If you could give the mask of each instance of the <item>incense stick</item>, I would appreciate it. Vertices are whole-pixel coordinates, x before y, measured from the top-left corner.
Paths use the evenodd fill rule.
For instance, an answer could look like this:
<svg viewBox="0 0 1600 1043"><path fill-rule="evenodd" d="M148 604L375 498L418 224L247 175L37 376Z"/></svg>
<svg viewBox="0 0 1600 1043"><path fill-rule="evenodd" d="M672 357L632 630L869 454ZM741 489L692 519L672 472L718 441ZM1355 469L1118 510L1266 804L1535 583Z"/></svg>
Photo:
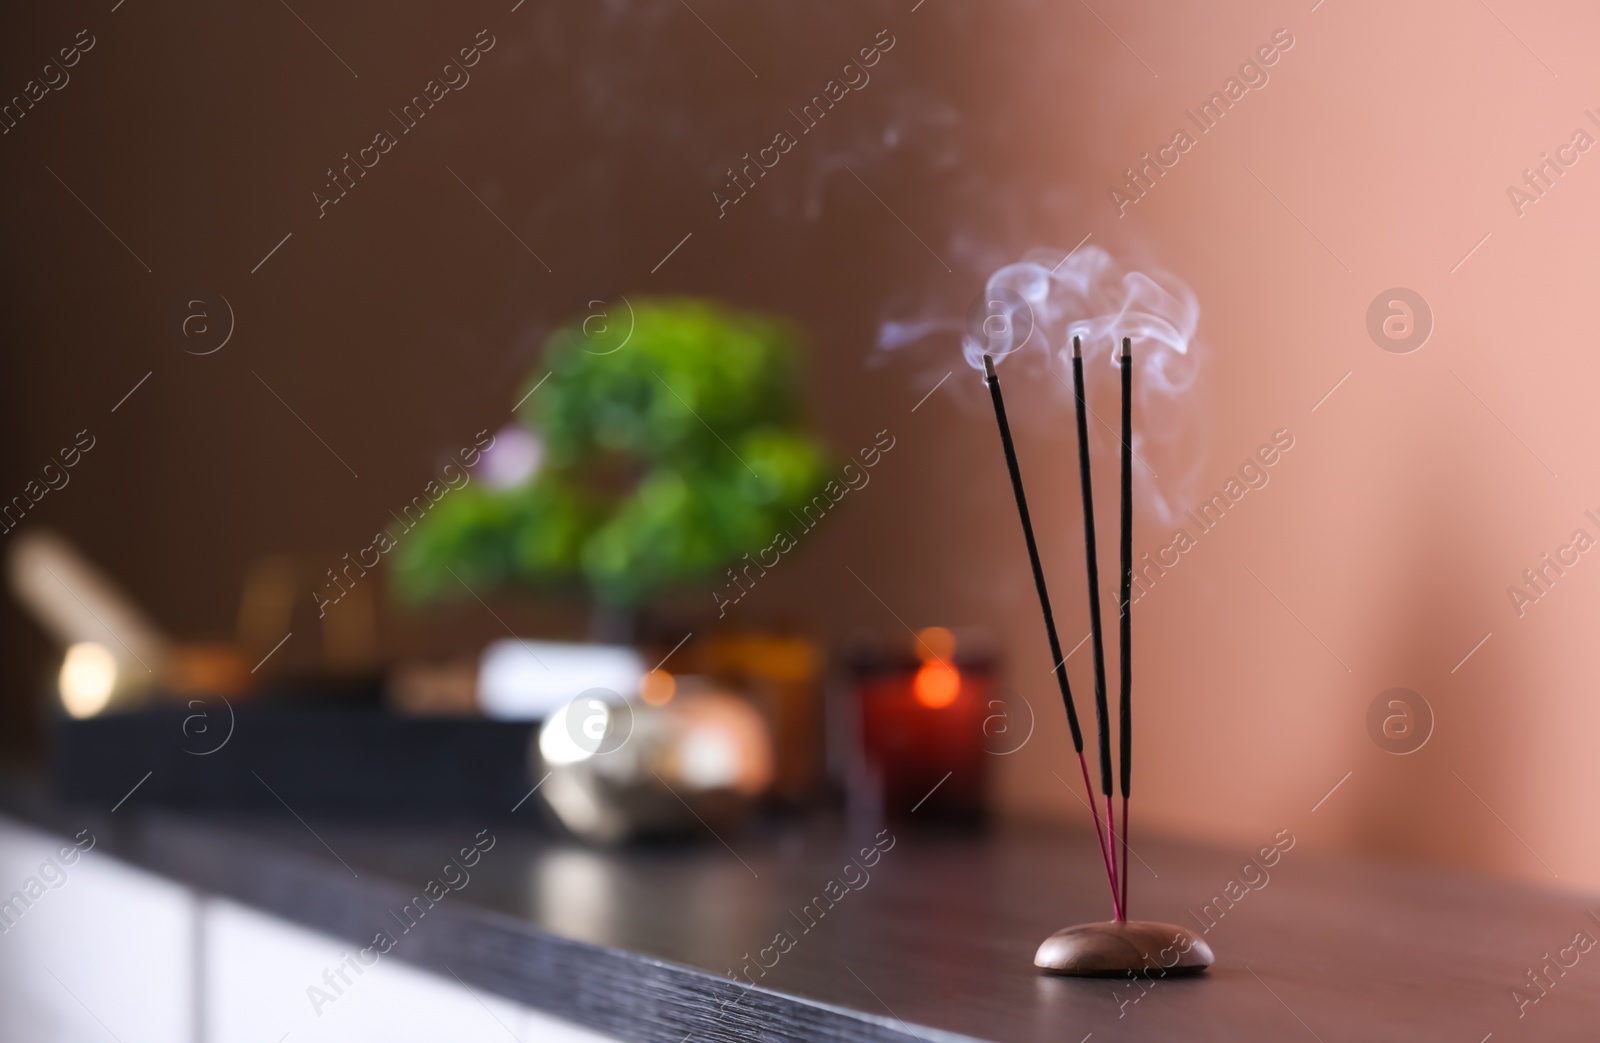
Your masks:
<svg viewBox="0 0 1600 1043"><path fill-rule="evenodd" d="M1119 762L1122 803L1121 856L1121 906L1125 916L1127 911L1128 847L1128 804L1131 776L1131 591L1133 567L1132 548L1132 458L1131 389L1132 375L1131 338L1122 339L1121 363L1121 406L1122 410L1120 491L1121 495L1120 536L1121 581L1120 586L1119 676L1120 686L1119 722L1120 754Z"/></svg>
<svg viewBox="0 0 1600 1043"><path fill-rule="evenodd" d="M1102 833L1098 816L1093 805L1093 788L1090 784L1081 729L1072 696L1044 576L998 378L991 355L983 356L987 384L989 388L1042 613L1056 676L1090 803L1089 807L1108 876L1116 919L1123 919L1112 849L1107 835Z"/></svg>
<svg viewBox="0 0 1600 1043"><path fill-rule="evenodd" d="M1094 690L1102 794L1104 795L1107 835L1113 833L1112 794L1112 768L1109 720L1105 679L1104 644L1099 595L1098 572L1085 392L1080 338L1074 336L1072 362L1083 508L1087 575L1095 685ZM1114 845L1111 851L1112 873L1116 875L1117 853ZM1121 908L1120 888L1116 904Z"/></svg>

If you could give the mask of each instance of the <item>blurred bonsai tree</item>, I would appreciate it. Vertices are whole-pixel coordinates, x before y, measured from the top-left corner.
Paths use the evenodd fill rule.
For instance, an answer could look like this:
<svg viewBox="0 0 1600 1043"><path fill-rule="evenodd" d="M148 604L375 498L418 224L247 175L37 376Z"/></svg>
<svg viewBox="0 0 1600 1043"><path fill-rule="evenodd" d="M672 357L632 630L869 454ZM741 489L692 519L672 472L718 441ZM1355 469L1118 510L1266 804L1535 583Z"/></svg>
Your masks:
<svg viewBox="0 0 1600 1043"><path fill-rule="evenodd" d="M788 324L697 299L659 299L633 303L631 324L619 321L596 333L574 323L554 333L545 346L549 377L522 409L543 444L543 464L531 477L508 489L477 480L441 500L400 547L396 582L402 595L423 601L457 586L454 574L473 587L512 584L544 589L586 586L601 609L628 614L674 586L719 572L740 556L766 544L791 520L789 512L815 495L823 485L826 451L801 422L798 337ZM518 396L532 389L542 371L530 376ZM609 313L624 316L631 308L620 301Z"/></svg>

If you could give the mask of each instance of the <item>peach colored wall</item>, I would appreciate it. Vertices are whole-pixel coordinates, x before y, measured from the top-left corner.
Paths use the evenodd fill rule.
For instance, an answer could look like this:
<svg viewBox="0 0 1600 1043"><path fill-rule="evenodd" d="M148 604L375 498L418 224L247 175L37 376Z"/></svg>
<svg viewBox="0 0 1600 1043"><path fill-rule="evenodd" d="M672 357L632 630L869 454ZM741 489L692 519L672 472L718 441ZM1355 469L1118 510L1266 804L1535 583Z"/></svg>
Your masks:
<svg viewBox="0 0 1600 1043"><path fill-rule="evenodd" d="M913 414L911 407L957 359L951 338L870 367L879 321L933 307L959 317L992 268L1032 247L1090 241L1173 270L1196 290L1207 357L1192 497L1217 488L1259 442L1287 427L1296 446L1137 608L1139 738L1135 825L1250 846L1287 827L1316 847L1384 852L1530 879L1598 886L1595 668L1585 631L1600 609L1600 565L1591 553L1519 620L1505 589L1600 507L1590 416L1600 152L1588 153L1519 218L1505 189L1600 107L1600 82L1590 52L1600 12L1575 4L1467 4L1201 3L736 5L697 4L721 39L677 5L475 3L433 13L351 3L311 19L357 78L279 7L125 6L114 14L18 13L0 43L5 68L33 68L87 23L99 40L70 83L0 141L4 279L6 496L78 428L101 435L95 454L31 521L68 531L181 634L226 634L247 561L273 549L338 557L426 480L437 457L504 419L543 335L598 288L708 294L797 316L817 346L809 379L817 420L843 452L889 428L900 444L861 491L741 608L743 623L795 623L831 638L911 624L987 625L1008 652L1008 681L1038 708L1039 733L1001 767L998 799L1008 814L1074 818L1069 751L993 429L974 376L963 370ZM1068 642L1086 628L1070 421L1046 388L1019 387L1019 440ZM310 201L328 163L362 143L450 52L487 25L499 40L471 80L325 219ZM872 78L725 219L710 199L726 170L885 26L897 41ZM1120 219L1105 191L1281 27L1296 40L1255 90ZM227 293L241 315L238 338L217 356L186 357L166 329L172 304L191 285ZM1364 723L1373 696L1396 685L1422 693L1438 720L1430 743L1404 758L1378 749ZM1433 335L1412 355L1381 351L1365 330L1369 302L1393 285L1416 289L1433 307ZM485 641L500 628L470 602L388 629L394 649ZM4 610L11 719L22 719L47 650L10 607ZM546 632L581 629L581 613L499 599L502 614ZM361 473L354 479L262 388L258 372ZM47 165L144 259L137 264L45 169ZM689 625L708 618L709 589L672 610ZM1103 508L1112 508L1113 455L1097 443ZM1146 514L1135 536L1140 552L1171 538ZM484 209L488 205L550 265L529 256ZM115 416L108 409L147 370L154 376ZM1086 715L1087 656L1070 661ZM249 270L287 230L295 235L256 275ZM651 268L688 231L695 234L659 271Z"/></svg>
<svg viewBox="0 0 1600 1043"><path fill-rule="evenodd" d="M1600 135L1584 111L1600 103L1600 76L1585 44L1600 27L1600 12L1582 4L1497 5L1505 26L1481 5L1329 3L1316 5L1229 4L1225 14L1134 3L1096 8L1152 73L1080 7L1060 18L1096 71L1091 157L1073 183L1085 192L1085 213L1056 236L1137 240L1197 290L1210 357L1208 492L1274 428L1292 430L1296 447L1136 610L1141 737L1136 822L1249 844L1287 826L1318 846L1380 851L1566 885L1600 885L1600 842L1587 826L1600 804L1592 630L1600 611L1600 572L1587 555L1520 619L1505 590L1580 527L1600 536L1583 509L1600 506L1593 419L1596 229L1600 150L1583 156L1520 218L1506 188L1581 127ZM1250 93L1121 219L1103 194L1129 162L1188 123L1184 116L1279 26L1295 37L1262 91ZM1366 733L1366 707L1379 692L1398 685L1423 694L1437 718L1431 742L1408 757L1382 752ZM1434 331L1422 349L1404 355L1380 351L1365 329L1368 302L1393 285L1416 289L1433 307ZM1002 790L1011 809L1082 815L1047 774L1065 730L1053 715L1052 732L1009 764ZM1019 670L1045 658L1021 590L1007 612ZM1165 542L1154 524L1140 526L1136 549ZM1066 435L1025 451L1070 450ZM1059 558L1072 554L1075 534L1049 548ZM1313 815L1312 808L1346 773L1354 773ZM1081 691L1088 663L1073 657Z"/></svg>

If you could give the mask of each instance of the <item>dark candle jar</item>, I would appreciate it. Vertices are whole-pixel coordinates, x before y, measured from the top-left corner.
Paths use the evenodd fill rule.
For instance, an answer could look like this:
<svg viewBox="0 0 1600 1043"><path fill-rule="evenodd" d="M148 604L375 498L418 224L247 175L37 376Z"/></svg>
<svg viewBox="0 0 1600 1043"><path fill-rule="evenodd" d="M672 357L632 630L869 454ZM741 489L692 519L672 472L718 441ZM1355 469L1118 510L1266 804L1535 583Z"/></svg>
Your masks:
<svg viewBox="0 0 1600 1043"><path fill-rule="evenodd" d="M977 821L984 817L994 722L994 663L992 654L975 639L959 640L944 628L927 628L913 641L859 646L851 657L858 734L849 774L850 803L887 819L908 818Z"/></svg>

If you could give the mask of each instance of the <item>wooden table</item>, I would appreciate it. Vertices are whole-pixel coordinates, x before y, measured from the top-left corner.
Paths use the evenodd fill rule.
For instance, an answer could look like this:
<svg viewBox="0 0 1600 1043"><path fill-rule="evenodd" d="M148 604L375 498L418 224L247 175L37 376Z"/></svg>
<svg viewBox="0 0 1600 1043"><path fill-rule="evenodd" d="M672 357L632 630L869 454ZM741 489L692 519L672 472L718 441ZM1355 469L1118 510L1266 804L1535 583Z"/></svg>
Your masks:
<svg viewBox="0 0 1600 1043"><path fill-rule="evenodd" d="M1045 978L1031 968L1033 949L1052 930L1108 915L1093 836L997 829L984 834L938 835L895 825L851 838L835 821L771 826L723 842L602 852L557 839L538 828L531 804L512 820L355 822L314 817L303 826L288 813L210 816L124 807L114 817L12 790L0 795L0 812L65 833L91 825L106 852L183 883L361 945L411 918L399 958L571 1020L628 1040L1025 1040L1109 1043L1121 1040L1507 1041L1600 1039L1600 945L1586 955L1571 947L1578 931L1600 940L1600 899L1426 870L1319 856L1297 840L1265 874L1241 870L1249 855L1152 840L1141 841L1130 882L1135 915L1205 927L1218 964L1198 979L1139 982ZM415 900L480 829L495 837L463 883L426 909ZM1525 980L1548 954L1571 963L1541 997ZM878 858L863 870L850 856L877 841ZM1519 1010L1513 987L1531 998Z"/></svg>

